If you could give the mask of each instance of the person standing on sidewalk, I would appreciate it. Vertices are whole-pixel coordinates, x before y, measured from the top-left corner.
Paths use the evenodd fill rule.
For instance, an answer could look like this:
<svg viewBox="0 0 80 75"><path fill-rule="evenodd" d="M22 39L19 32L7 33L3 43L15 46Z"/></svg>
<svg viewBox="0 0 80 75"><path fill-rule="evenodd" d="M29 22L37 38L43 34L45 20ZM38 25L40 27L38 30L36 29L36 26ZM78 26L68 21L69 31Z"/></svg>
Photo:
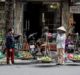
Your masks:
<svg viewBox="0 0 80 75"><path fill-rule="evenodd" d="M57 64L62 65L60 64L64 64L64 57L65 47L66 35L66 29L62 26L58 28L57 29L57 36L56 40L57 48L58 59L57 63L58 62Z"/></svg>
<svg viewBox="0 0 80 75"><path fill-rule="evenodd" d="M10 59L11 61L11 63L14 64L14 50L15 44L14 33L14 29L10 28L8 31L7 35L6 36L6 46L7 58L7 64L10 64Z"/></svg>

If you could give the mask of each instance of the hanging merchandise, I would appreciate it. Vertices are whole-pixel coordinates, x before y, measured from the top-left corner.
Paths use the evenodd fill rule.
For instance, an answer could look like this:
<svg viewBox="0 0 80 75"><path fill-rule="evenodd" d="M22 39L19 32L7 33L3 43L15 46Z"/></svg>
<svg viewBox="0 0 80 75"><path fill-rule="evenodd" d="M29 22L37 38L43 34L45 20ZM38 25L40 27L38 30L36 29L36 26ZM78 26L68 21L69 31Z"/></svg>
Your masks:
<svg viewBox="0 0 80 75"><path fill-rule="evenodd" d="M30 52L26 51L22 51L22 56L24 56L20 59L26 60L34 58L33 57Z"/></svg>
<svg viewBox="0 0 80 75"><path fill-rule="evenodd" d="M49 56L42 56L44 57L37 58L37 60L43 63L48 63L52 62L52 58Z"/></svg>
<svg viewBox="0 0 80 75"><path fill-rule="evenodd" d="M52 57L50 57L50 51L49 44L50 46L49 38L52 37L51 33L49 33L49 30L47 26L46 25L43 29L43 35L44 43L40 46L44 47L44 56L37 58L37 60L44 63L48 63L52 62Z"/></svg>

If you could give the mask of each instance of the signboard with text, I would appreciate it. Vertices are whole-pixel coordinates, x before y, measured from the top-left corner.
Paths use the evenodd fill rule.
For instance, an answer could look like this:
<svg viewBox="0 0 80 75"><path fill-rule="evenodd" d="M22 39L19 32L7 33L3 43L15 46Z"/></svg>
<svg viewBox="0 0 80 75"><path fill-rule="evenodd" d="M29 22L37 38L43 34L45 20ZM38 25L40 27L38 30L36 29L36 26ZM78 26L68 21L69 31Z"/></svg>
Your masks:
<svg viewBox="0 0 80 75"><path fill-rule="evenodd" d="M80 13L80 6L70 6L70 13Z"/></svg>

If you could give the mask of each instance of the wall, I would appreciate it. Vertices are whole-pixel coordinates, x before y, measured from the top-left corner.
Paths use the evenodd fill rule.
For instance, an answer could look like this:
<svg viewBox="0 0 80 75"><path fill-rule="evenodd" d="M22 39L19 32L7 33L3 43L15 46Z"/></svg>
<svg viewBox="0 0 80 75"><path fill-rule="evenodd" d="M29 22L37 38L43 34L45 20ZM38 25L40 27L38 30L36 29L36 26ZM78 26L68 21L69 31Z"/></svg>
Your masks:
<svg viewBox="0 0 80 75"><path fill-rule="evenodd" d="M21 35L20 40L21 44L23 41L23 4L20 2L16 2L15 0L14 5L14 25L15 33L19 35Z"/></svg>
<svg viewBox="0 0 80 75"><path fill-rule="evenodd" d="M6 32L5 27L6 27L5 24L5 2L0 2L0 44L1 46L3 39L4 41L5 30Z"/></svg>
<svg viewBox="0 0 80 75"><path fill-rule="evenodd" d="M14 7L14 24L15 32L19 34L20 33L21 35L22 31L23 27L22 28L23 24L23 4L19 2L15 2Z"/></svg>
<svg viewBox="0 0 80 75"><path fill-rule="evenodd" d="M62 25L65 26L66 30L68 27L68 19L70 14L69 11L69 7L68 2L63 2L62 15Z"/></svg>

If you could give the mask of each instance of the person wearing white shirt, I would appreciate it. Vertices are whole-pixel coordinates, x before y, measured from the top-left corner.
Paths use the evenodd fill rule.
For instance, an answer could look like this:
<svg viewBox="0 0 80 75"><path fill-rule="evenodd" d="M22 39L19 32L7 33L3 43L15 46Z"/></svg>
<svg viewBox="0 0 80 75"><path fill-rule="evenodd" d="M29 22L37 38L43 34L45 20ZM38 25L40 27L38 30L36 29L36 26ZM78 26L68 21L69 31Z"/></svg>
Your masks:
<svg viewBox="0 0 80 75"><path fill-rule="evenodd" d="M56 42L57 48L58 60L58 64L64 64L64 57L65 47L66 35L66 29L62 26L58 28L57 29L57 35Z"/></svg>

